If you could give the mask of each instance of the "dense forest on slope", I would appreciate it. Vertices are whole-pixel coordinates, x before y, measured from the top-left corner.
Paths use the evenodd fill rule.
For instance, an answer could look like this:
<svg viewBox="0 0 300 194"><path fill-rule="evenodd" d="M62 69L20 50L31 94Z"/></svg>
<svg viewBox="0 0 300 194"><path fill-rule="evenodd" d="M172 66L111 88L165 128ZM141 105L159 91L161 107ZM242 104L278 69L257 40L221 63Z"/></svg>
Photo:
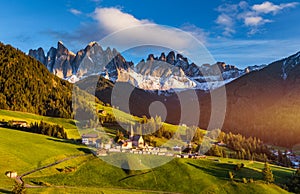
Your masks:
<svg viewBox="0 0 300 194"><path fill-rule="evenodd" d="M49 72L44 65L11 46L0 43L0 108L4 109L34 113L41 115L68 118L72 118L72 92L73 86L66 81L62 80Z"/></svg>

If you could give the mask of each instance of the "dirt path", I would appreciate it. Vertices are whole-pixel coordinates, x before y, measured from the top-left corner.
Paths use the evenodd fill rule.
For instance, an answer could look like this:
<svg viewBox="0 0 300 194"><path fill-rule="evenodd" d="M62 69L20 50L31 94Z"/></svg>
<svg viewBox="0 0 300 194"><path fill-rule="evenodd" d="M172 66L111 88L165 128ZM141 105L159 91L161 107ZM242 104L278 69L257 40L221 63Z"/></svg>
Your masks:
<svg viewBox="0 0 300 194"><path fill-rule="evenodd" d="M39 171L56 165L69 160L82 156L89 155L87 154L82 154L80 155L72 156L55 162L50 164L27 172L22 174L22 175L16 177L15 179L18 183L22 184L25 183L24 186L27 188L47 188L49 187L48 186L36 185L27 184L24 182L22 178L26 176ZM133 189L119 188L103 188L99 187L99 189L106 189L120 191L136 191L150 193L155 193L174 194L179 194L181 193L175 192L158 191L152 190ZM57 189L70 188L74 188L75 189L79 187L65 186L51 186L48 188L59 188Z"/></svg>
<svg viewBox="0 0 300 194"><path fill-rule="evenodd" d="M56 165L61 163L78 157L88 155L86 154L81 154L79 155L71 156L55 162L38 168L27 172L21 175L16 177L15 179L18 183L23 184L24 182L22 178L26 176L39 171ZM37 188L46 187L44 186L38 186L27 184L25 184L25 187L28 188Z"/></svg>

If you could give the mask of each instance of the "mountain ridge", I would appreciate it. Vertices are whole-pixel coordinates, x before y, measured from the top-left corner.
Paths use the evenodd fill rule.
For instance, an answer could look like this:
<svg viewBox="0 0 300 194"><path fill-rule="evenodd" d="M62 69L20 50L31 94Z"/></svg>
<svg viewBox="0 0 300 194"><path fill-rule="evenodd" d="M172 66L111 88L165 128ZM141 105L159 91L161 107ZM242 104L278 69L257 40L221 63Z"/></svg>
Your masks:
<svg viewBox="0 0 300 194"><path fill-rule="evenodd" d="M194 63L189 63L188 59L181 54L170 51L167 55L163 52L159 57L149 54L146 61L144 59L139 63L135 65L131 62L129 62L115 49L111 50L109 46L105 51L97 42L92 42L87 45L85 49L82 49L75 54L70 51L59 41L56 48L51 47L46 56L42 47L35 50L29 50L29 55L35 58L41 62L54 74L73 83L92 75L101 75L114 82L119 81L131 83L134 86L146 90L161 90L166 91L172 89L199 89L207 91L221 86L249 72L259 70L266 66L260 66L248 67L242 70L234 66L225 64L224 62L218 62L212 65L208 64L202 64L199 66Z"/></svg>

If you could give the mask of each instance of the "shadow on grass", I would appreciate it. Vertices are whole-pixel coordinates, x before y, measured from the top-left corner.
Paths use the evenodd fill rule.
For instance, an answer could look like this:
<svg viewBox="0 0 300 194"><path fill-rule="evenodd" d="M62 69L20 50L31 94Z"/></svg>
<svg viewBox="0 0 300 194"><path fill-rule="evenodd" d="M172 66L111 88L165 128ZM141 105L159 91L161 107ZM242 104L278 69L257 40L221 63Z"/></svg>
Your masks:
<svg viewBox="0 0 300 194"><path fill-rule="evenodd" d="M209 167L202 167L192 163L188 162L187 164L206 173L213 176L217 177L224 180L228 180L229 179L228 174L229 171L233 171L233 166L228 164L216 164Z"/></svg>
<svg viewBox="0 0 300 194"><path fill-rule="evenodd" d="M61 143L66 143L76 145L81 145L81 142L77 140L71 140L67 139L69 140L65 139L55 139L50 137L46 139L48 140Z"/></svg>
<svg viewBox="0 0 300 194"><path fill-rule="evenodd" d="M86 154L92 154L92 151L88 148L77 148L77 150L78 150L85 153Z"/></svg>
<svg viewBox="0 0 300 194"><path fill-rule="evenodd" d="M78 141L72 140L58 139L50 138L51 137L47 138L47 140L56 142L63 143L71 144L80 146L81 144L83 147L83 144L76 142ZM81 147L76 149L86 154L92 154L92 151L88 148Z"/></svg>
<svg viewBox="0 0 300 194"><path fill-rule="evenodd" d="M10 194L13 193L9 190L4 189L0 188L0 193Z"/></svg>
<svg viewBox="0 0 300 194"><path fill-rule="evenodd" d="M123 178L118 181L120 182L133 177L142 175L150 173L152 171L149 171L145 172L141 172L137 174L133 174Z"/></svg>

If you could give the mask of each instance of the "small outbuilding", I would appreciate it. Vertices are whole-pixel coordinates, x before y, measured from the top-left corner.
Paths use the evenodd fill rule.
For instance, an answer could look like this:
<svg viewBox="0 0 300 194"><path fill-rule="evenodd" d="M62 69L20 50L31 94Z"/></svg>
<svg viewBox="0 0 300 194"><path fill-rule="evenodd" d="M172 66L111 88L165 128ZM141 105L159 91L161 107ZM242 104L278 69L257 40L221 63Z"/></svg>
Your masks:
<svg viewBox="0 0 300 194"><path fill-rule="evenodd" d="M8 177L11 178L16 178L17 176L17 172L13 171L8 171L4 174Z"/></svg>

